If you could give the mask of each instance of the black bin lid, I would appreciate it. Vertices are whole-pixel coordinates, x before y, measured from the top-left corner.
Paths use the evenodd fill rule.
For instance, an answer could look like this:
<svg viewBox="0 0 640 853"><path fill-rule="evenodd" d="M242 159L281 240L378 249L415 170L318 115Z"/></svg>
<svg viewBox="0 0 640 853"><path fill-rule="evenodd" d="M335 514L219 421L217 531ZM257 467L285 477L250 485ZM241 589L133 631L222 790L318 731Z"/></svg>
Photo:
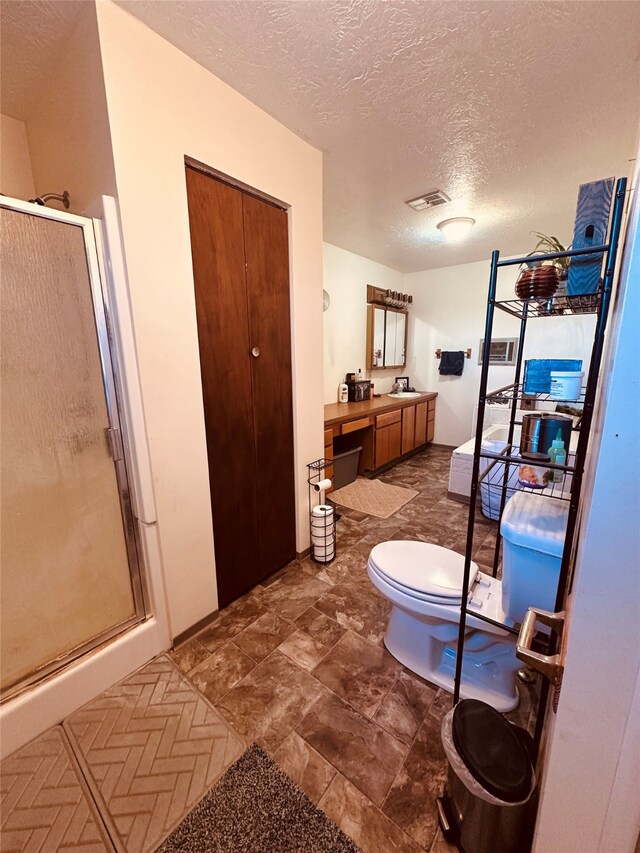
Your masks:
<svg viewBox="0 0 640 853"><path fill-rule="evenodd" d="M490 794L506 802L515 803L526 799L532 788L533 769L526 744L527 733L510 723L497 711L489 705L478 700L468 699L459 702L455 708L452 723L453 742L460 757L475 780Z"/></svg>

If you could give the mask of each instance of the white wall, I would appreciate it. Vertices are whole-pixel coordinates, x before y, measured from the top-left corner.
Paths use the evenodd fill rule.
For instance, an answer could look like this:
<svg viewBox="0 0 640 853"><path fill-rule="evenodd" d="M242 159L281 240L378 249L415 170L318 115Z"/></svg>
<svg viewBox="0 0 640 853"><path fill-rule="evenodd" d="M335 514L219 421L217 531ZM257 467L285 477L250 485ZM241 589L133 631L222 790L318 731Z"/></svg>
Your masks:
<svg viewBox="0 0 640 853"><path fill-rule="evenodd" d="M298 514L297 550L308 546L306 463L322 455L322 157L317 151L117 6L105 0L96 4L115 170L154 481L159 528L173 636L180 633L217 608L214 554L184 164L186 154L289 204L294 400L295 464Z"/></svg>
<svg viewBox="0 0 640 853"><path fill-rule="evenodd" d="M415 387L438 393L434 442L441 444L457 446L471 438L473 406L477 403L481 368L478 364L479 344L484 335L490 260L403 275L402 290L413 294L414 306L411 312L409 358L407 370ZM595 324L593 317L566 318L560 317L528 320L524 358L582 358L584 363L588 362ZM472 358L465 361L462 377L440 376L438 370L440 362L435 356L435 350L465 350L472 347ZM517 337L519 332L520 321L501 311L495 311L493 337ZM497 295L499 299L515 298L513 287L518 274L518 267L506 267L499 272ZM513 367L490 366L488 390L496 389L513 381Z"/></svg>
<svg viewBox="0 0 640 853"><path fill-rule="evenodd" d="M0 192L4 195L25 200L35 197L35 188L27 138L26 127L23 122L2 114L0 118Z"/></svg>
<svg viewBox="0 0 640 853"><path fill-rule="evenodd" d="M70 194L70 212L82 214L103 195L116 196L116 190L95 8L93 3L84 3L83 13L59 55L59 62L48 71L47 83L27 117L26 122L35 186L37 196L49 192L60 193L67 189ZM48 202L49 206L63 208L60 202Z"/></svg>
<svg viewBox="0 0 640 853"><path fill-rule="evenodd" d="M595 421L595 443L585 475L582 530L575 571L574 586L568 605L570 616L564 675L557 716L550 719L551 728L534 851L543 853L632 853L640 828L640 732L638 728L640 693L640 577L639 573L640 543L640 377L636 355L640 317L640 205L636 189L610 340L602 373L605 379Z"/></svg>
<svg viewBox="0 0 640 853"><path fill-rule="evenodd" d="M376 393L390 391L396 375L401 371L394 369L366 372L366 348L367 284L403 292L403 275L397 271L325 242L323 246L323 271L324 289L328 291L331 301L330 308L323 315L324 355L324 403L336 403L338 383L343 382L347 372L356 372L359 368L374 381Z"/></svg>

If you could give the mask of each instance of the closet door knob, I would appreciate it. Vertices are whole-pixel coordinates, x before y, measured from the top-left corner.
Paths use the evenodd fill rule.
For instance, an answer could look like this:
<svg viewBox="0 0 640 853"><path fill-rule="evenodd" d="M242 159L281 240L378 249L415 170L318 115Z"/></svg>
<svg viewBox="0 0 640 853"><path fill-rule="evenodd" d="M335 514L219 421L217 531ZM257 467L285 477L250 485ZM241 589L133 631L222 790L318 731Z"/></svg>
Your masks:
<svg viewBox="0 0 640 853"><path fill-rule="evenodd" d="M260 354L260 350L258 346L254 346L251 351L252 356L257 358Z"/></svg>

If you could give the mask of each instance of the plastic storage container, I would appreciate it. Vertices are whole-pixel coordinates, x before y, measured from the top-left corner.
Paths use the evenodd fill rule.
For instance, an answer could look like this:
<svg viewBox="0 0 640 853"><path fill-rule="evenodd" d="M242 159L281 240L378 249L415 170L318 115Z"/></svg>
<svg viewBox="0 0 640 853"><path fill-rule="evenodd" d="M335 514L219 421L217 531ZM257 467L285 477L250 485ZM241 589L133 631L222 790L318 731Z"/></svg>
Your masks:
<svg viewBox="0 0 640 853"><path fill-rule="evenodd" d="M579 400L581 392L582 382L584 376L584 372L563 371L551 371L550 397L552 400L573 401Z"/></svg>
<svg viewBox="0 0 640 853"><path fill-rule="evenodd" d="M536 779L531 757L532 739L526 731L511 723L491 706L478 700L463 700L444 717L441 733L443 745L449 764L445 795L437 801L439 820L445 838L467 853L525 853L530 849L535 819L536 799Z"/></svg>
<svg viewBox="0 0 640 853"><path fill-rule="evenodd" d="M363 447L357 447L353 449L336 455L333 461L334 466L333 487L337 490L355 481L357 476L360 454Z"/></svg>
<svg viewBox="0 0 640 853"><path fill-rule="evenodd" d="M548 610L554 610L562 554L565 540L568 512L568 502L525 492L516 492L505 508L499 530L503 538L503 562L502 595L504 611L516 622L522 622L528 607L536 607Z"/></svg>

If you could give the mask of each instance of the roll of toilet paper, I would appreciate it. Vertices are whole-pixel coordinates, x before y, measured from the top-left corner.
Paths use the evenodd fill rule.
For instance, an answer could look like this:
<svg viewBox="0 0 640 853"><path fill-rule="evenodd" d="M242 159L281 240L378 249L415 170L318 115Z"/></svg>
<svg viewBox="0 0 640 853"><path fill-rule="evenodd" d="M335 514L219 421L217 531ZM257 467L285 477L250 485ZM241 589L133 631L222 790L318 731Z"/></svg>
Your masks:
<svg viewBox="0 0 640 853"><path fill-rule="evenodd" d="M311 515L314 517L319 517L324 518L329 516L333 516L333 507L326 505L321 504L313 508Z"/></svg>
<svg viewBox="0 0 640 853"><path fill-rule="evenodd" d="M335 547L332 545L324 548L314 546L313 551L313 556L316 561L324 563L331 561L335 555Z"/></svg>
<svg viewBox="0 0 640 853"><path fill-rule="evenodd" d="M313 487L316 492L323 492L330 488L331 488L332 482L330 479L324 479L314 484Z"/></svg>

